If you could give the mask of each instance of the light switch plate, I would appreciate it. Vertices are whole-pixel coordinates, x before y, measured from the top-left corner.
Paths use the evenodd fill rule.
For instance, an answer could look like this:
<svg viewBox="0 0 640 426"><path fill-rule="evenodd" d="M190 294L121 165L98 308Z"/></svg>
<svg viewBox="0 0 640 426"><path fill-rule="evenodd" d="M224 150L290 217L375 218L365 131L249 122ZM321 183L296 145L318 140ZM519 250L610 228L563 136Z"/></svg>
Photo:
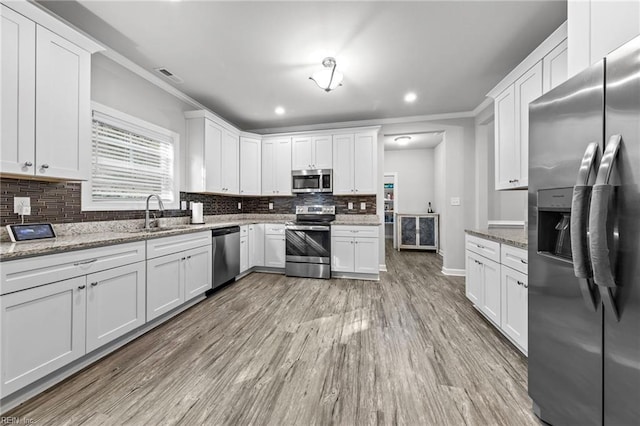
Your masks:
<svg viewBox="0 0 640 426"><path fill-rule="evenodd" d="M238 202L238 210L241 210L242 208L242 203L240 202Z"/></svg>
<svg viewBox="0 0 640 426"><path fill-rule="evenodd" d="M348 209L351 210L353 209L353 202L349 202L348 205Z"/></svg>
<svg viewBox="0 0 640 426"><path fill-rule="evenodd" d="M187 210L187 201L183 201L185 200L181 201L181 210Z"/></svg>
<svg viewBox="0 0 640 426"><path fill-rule="evenodd" d="M461 204L460 197L452 197L451 200L451 205L454 206L460 206Z"/></svg>
<svg viewBox="0 0 640 426"><path fill-rule="evenodd" d="M361 202L360 205L360 209L362 210L366 210L366 202Z"/></svg>
<svg viewBox="0 0 640 426"><path fill-rule="evenodd" d="M14 213L19 214L23 214L27 215L30 214L30 197L14 197ZM28 207L28 213L25 213L23 207Z"/></svg>
<svg viewBox="0 0 640 426"><path fill-rule="evenodd" d="M273 210L273 203L271 202L270 201L268 206L269 210Z"/></svg>

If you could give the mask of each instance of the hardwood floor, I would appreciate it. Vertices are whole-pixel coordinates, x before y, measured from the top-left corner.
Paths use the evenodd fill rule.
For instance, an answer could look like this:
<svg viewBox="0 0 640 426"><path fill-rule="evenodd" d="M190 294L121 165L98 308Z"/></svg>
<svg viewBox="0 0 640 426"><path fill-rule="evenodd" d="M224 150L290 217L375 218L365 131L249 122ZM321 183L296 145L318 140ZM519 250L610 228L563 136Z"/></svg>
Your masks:
<svg viewBox="0 0 640 426"><path fill-rule="evenodd" d="M224 289L184 313L5 415L30 418L44 425L189 424L225 425L248 424L289 425L361 425L384 424L430 425L517 425L540 424L532 413L526 387L526 359L476 312L464 295L464 278L442 276L440 256L422 252L397 252L387 248L387 273L382 273L380 282L300 279L268 274L253 274Z"/></svg>

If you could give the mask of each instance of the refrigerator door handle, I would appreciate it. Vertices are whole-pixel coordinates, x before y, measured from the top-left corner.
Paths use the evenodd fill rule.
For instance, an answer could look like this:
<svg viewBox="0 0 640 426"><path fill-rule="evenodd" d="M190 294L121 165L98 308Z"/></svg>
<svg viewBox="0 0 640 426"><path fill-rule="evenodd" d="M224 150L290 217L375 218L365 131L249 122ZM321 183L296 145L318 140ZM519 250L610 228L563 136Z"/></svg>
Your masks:
<svg viewBox="0 0 640 426"><path fill-rule="evenodd" d="M589 179L591 175L591 171L595 169L599 150L597 142L590 142L586 149L578 172L576 184L573 189L570 223L570 229L571 249L575 276L579 279L580 289L587 307L593 312L597 311L597 302L590 283L592 276L592 271L588 256L588 246L587 231L589 207L589 201L591 196L592 186L589 185Z"/></svg>
<svg viewBox="0 0 640 426"><path fill-rule="evenodd" d="M589 248L592 262L594 281L599 287L605 309L617 319L619 319L614 297L612 292L616 285L612 266L610 262L607 229L609 201L614 188L609 182L613 166L620 147L621 135L612 135L607 144L599 169L595 184L593 188L589 216L589 227L590 231Z"/></svg>

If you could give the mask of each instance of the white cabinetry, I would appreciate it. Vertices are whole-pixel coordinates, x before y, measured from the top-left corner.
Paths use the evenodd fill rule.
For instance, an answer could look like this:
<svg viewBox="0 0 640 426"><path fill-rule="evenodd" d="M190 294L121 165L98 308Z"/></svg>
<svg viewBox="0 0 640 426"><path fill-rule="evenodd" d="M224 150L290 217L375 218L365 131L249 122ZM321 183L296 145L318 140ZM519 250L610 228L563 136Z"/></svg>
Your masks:
<svg viewBox="0 0 640 426"><path fill-rule="evenodd" d="M249 234L247 225L240 226L240 273L244 272L250 268L249 263Z"/></svg>
<svg viewBox="0 0 640 426"><path fill-rule="evenodd" d="M239 194L239 134L230 130L225 130L223 136L221 161L222 179L222 192L226 194Z"/></svg>
<svg viewBox="0 0 640 426"><path fill-rule="evenodd" d="M576 74L597 62L614 50L633 38L640 34L640 2L636 0L622 1L582 0L569 0L567 10L569 27L568 48L568 73L570 77Z"/></svg>
<svg viewBox="0 0 640 426"><path fill-rule="evenodd" d="M292 147L292 170L319 169L331 169L333 166L332 143L332 139L331 135L316 135L302 136L293 136Z"/></svg>
<svg viewBox="0 0 640 426"><path fill-rule="evenodd" d="M359 194L376 194L377 172L377 134L373 132L333 135L333 191L334 195Z"/></svg>
<svg viewBox="0 0 640 426"><path fill-rule="evenodd" d="M170 311L207 290L212 288L212 260L211 231L147 240L147 321L154 319Z"/></svg>
<svg viewBox="0 0 640 426"><path fill-rule="evenodd" d="M291 195L291 155L291 137L280 137L278 138L264 138L262 144L262 195Z"/></svg>
<svg viewBox="0 0 640 426"><path fill-rule="evenodd" d="M248 226L249 230L248 234L249 256L249 267L260 267L265 266L265 228L264 224L252 224Z"/></svg>
<svg viewBox="0 0 640 426"><path fill-rule="evenodd" d="M90 162L91 118L90 91L91 53L100 49L95 43L88 41L78 44L82 37L71 42L52 31L24 17L23 12L34 6L17 3L12 5L22 10L18 14L5 5L0 5L2 17L2 39L1 60L2 124L1 159L2 173L49 178L76 180L88 179Z"/></svg>
<svg viewBox="0 0 640 426"><path fill-rule="evenodd" d="M542 72L543 78L543 92L546 93L568 79L568 72L567 68L568 64L568 42L566 40L557 46L548 54L543 59L543 68Z"/></svg>
<svg viewBox="0 0 640 426"><path fill-rule="evenodd" d="M353 226L333 225L332 230L331 255L332 259L332 272L343 273L366 274L372 276L377 276L379 272L378 255L379 251L378 238L379 229L375 226Z"/></svg>
<svg viewBox="0 0 640 426"><path fill-rule="evenodd" d="M527 353L528 348L528 336L527 332L528 310L528 282L527 275L503 265L502 264L501 269L502 301L501 299L502 319L501 329Z"/></svg>
<svg viewBox="0 0 640 426"><path fill-rule="evenodd" d="M240 138L240 194L245 196L250 195L261 195L261 176L262 157L261 159L262 144L261 139L255 138L243 137Z"/></svg>
<svg viewBox="0 0 640 426"><path fill-rule="evenodd" d="M285 226L281 224L264 224L265 231L264 242L264 267L281 268L285 267L286 252L285 231Z"/></svg>

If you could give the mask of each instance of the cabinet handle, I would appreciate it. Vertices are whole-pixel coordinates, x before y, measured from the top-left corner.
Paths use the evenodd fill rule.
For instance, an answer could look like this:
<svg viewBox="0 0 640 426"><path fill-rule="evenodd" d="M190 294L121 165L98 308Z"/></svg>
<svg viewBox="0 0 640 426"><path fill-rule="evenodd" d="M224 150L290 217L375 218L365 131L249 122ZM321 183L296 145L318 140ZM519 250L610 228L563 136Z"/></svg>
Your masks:
<svg viewBox="0 0 640 426"><path fill-rule="evenodd" d="M77 288L80 290L82 290L86 288L86 285L82 285Z"/></svg>
<svg viewBox="0 0 640 426"><path fill-rule="evenodd" d="M95 259L86 260L88 261L78 262L74 263L74 266L79 266L93 263L97 261L97 258L93 258Z"/></svg>
<svg viewBox="0 0 640 426"><path fill-rule="evenodd" d="M526 264L524 265L528 264L526 260L522 259L521 260L520 259L521 263Z"/></svg>
<svg viewBox="0 0 640 426"><path fill-rule="evenodd" d="M355 189L355 192L358 192L358 189Z"/></svg>
<svg viewBox="0 0 640 426"><path fill-rule="evenodd" d="M526 289L528 289L528 284L523 284L523 287Z"/></svg>
<svg viewBox="0 0 640 426"><path fill-rule="evenodd" d="M525 284L521 281L517 280L517 284L520 286L522 286Z"/></svg>
<svg viewBox="0 0 640 426"><path fill-rule="evenodd" d="M92 282L91 285L93 287L97 286L98 284L98 282Z"/></svg>
<svg viewBox="0 0 640 426"><path fill-rule="evenodd" d="M43 169L48 169L49 167L49 165L45 163L46 164L42 164L41 167Z"/></svg>
<svg viewBox="0 0 640 426"><path fill-rule="evenodd" d="M354 242L352 241L350 241L350 244L354 244Z"/></svg>
<svg viewBox="0 0 640 426"><path fill-rule="evenodd" d="M26 161L24 164L25 167L30 167L34 164L30 161Z"/></svg>
<svg viewBox="0 0 640 426"><path fill-rule="evenodd" d="M186 259L191 259L192 256L190 254L189 257L188 255Z"/></svg>
<svg viewBox="0 0 640 426"><path fill-rule="evenodd" d="M357 240L356 242L355 240L355 244L358 244Z"/></svg>
<svg viewBox="0 0 640 426"><path fill-rule="evenodd" d="M484 246L477 244L476 243L477 247L477 248L481 249L485 249L485 246Z"/></svg>

